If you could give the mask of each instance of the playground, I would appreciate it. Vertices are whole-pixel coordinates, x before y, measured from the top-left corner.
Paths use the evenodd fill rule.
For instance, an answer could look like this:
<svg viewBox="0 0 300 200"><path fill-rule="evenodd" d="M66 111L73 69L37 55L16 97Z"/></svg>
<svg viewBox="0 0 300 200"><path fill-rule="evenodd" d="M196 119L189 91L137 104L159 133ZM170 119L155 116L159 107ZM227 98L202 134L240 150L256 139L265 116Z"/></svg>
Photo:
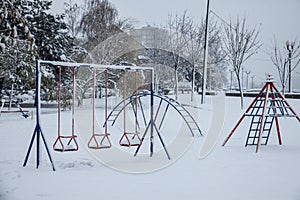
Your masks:
<svg viewBox="0 0 300 200"><path fill-rule="evenodd" d="M196 95L194 101L190 102L190 94L179 94L178 100L197 123L199 129L194 132L187 120L186 112L182 117L183 112L178 106L172 95L164 97L145 92L135 93L131 98L127 98L103 95L107 98L90 98L84 99L83 106L79 109L62 111L56 107L50 108L41 108L37 112L32 108L28 111L41 118L37 120L24 117L19 113L2 114L0 119L1 135L0 195L1 199L64 199L72 197L72 199L116 199L121 197L125 199L201 199L300 199L300 179L299 166L300 145L299 123L294 116L280 116L273 112L266 117L278 117L280 128L280 141L278 141L278 130L274 124L272 132L263 130L261 138L265 141L267 132L267 145L261 145L257 152L257 135L253 136L253 119L258 116L250 115L238 106L239 98L233 97L225 97L225 115L220 135L214 148L206 157L200 159L200 151L211 128L213 115L219 112L213 101L218 96L208 96L205 104L199 104L201 96ZM296 113L300 113L300 105L297 99L286 99ZM244 104L256 109L262 107L252 103L255 98L247 97ZM39 138L31 136L37 131L36 124L40 125L43 135ZM29 143L33 138L34 144L28 154L28 160L24 159ZM251 119L243 118L243 122L234 127L243 115L253 117L251 125ZM224 147L223 143L230 133L230 138ZM133 136L139 137L141 140L130 141ZM122 105L123 111L118 110L118 105ZM256 142L250 145L249 138ZM145 110L144 115L141 109L141 104ZM35 148L39 139L39 149ZM115 120L105 121L111 117ZM110 141L105 144L103 139ZM47 154L46 145L50 153ZM72 140L77 141L71 145ZM154 108L152 113L150 107ZM63 141L66 137L67 143Z"/></svg>

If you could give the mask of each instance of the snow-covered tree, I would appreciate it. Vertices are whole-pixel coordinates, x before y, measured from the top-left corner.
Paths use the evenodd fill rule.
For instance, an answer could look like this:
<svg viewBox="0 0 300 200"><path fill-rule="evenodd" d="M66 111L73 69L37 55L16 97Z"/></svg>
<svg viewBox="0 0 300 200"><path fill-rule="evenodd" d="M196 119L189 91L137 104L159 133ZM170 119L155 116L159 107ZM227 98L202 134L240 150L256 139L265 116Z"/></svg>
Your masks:
<svg viewBox="0 0 300 200"><path fill-rule="evenodd" d="M21 13L25 18L28 22L30 30L35 37L35 43L37 47L37 53L40 59L46 60L61 61L68 61L71 59L69 57L72 53L73 43L73 39L69 32L67 25L64 20L64 15L52 15L50 12L52 1L48 0L42 0L44 1L36 0L22 0L18 1L22 11Z"/></svg>
<svg viewBox="0 0 300 200"><path fill-rule="evenodd" d="M70 33L67 25L64 20L64 15L54 15L50 13L50 9L53 1L47 0L21 0L16 2L17 6L21 8L21 13L28 22L28 27L31 32L34 36L35 40L37 59L56 61L72 61L72 57L74 49L73 38ZM48 100L52 100L56 98L51 94L55 94L56 89L57 75L58 70L54 68L47 66L50 70L45 73L42 79L43 88L42 88L45 93L47 93ZM66 83L70 80L71 75L70 70L66 69L62 69L62 83ZM64 84L61 87L66 87Z"/></svg>
<svg viewBox="0 0 300 200"><path fill-rule="evenodd" d="M83 10L76 2L75 4L72 0L68 0L70 1L64 3L65 8L64 9L66 22L69 27L70 33L71 34L73 38L76 38L78 36L79 32L80 18L81 20L82 10Z"/></svg>
<svg viewBox="0 0 300 200"><path fill-rule="evenodd" d="M35 39L28 27L28 23L22 14L18 6L14 4L9 0L5 0L0 3L0 91L10 88L13 83L17 92L22 92L32 88L34 83L33 72L34 74L33 62L35 58Z"/></svg>
<svg viewBox="0 0 300 200"><path fill-rule="evenodd" d="M215 89L217 85L219 85L221 81L216 74L220 74L226 76L224 68L224 64L225 60L224 51L222 45L221 32L221 28L212 18L209 23L208 44L208 66L209 72L207 75L207 80L209 80L209 84L206 85L211 89ZM190 39L189 45L187 47L187 55L189 60L195 68L195 72L191 69L188 75L187 80L192 81L194 72L194 75L196 91L200 92L199 90L202 85L202 78L203 60L204 40L205 22L203 19L201 25L196 25L188 32Z"/></svg>
<svg viewBox="0 0 300 200"><path fill-rule="evenodd" d="M86 0L86 7L80 23L80 29L86 41L84 47L89 50L91 50L105 40L113 35L118 34L124 30L132 28L132 24L133 22L129 19L119 19L118 10L107 0Z"/></svg>
<svg viewBox="0 0 300 200"><path fill-rule="evenodd" d="M118 17L118 13L115 7L107 0L90 0L86 2L87 7L85 12L82 18L80 23L80 27L84 36L86 37L87 41L87 47L92 47L92 48L102 42L111 35L111 33L115 31L116 27L116 22Z"/></svg>

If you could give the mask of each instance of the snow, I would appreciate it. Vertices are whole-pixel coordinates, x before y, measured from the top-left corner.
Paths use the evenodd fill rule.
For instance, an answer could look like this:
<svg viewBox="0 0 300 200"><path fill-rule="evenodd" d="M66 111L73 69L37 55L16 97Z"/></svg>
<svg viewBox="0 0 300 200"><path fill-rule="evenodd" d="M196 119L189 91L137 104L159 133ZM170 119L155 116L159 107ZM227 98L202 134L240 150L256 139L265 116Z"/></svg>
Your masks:
<svg viewBox="0 0 300 200"><path fill-rule="evenodd" d="M1 51L5 52L6 47L5 44L0 42L0 47Z"/></svg>
<svg viewBox="0 0 300 200"><path fill-rule="evenodd" d="M13 28L13 36L15 39L18 35L17 28L15 25Z"/></svg>
<svg viewBox="0 0 300 200"><path fill-rule="evenodd" d="M262 146L257 154L254 147L244 147L246 136L249 126L250 119L245 121L237 130L224 148L220 145L229 133L244 111L239 108L239 98L233 97L226 97L225 108L225 119L220 139L211 153L203 159L199 159L200 150L205 137L193 137L183 128L178 128L180 122L174 113L168 114L162 135L172 159L168 160L158 141L155 141L155 152L153 157L149 157L149 145L145 142L145 149L135 157L131 156L135 148L125 148L116 146L121 135L117 131L120 124L109 128L114 149L106 149L100 152L88 150L86 146L86 139L90 132L86 135L80 132L78 139L80 147L79 151L62 153L53 151L52 146L57 134L57 116L54 109L47 108L49 112L42 112L42 129L50 148L57 170L53 173L43 147L42 163L39 169L35 169L35 154L34 147L26 167L22 167L24 159L35 124L35 120L25 119L18 113L8 114L1 114L0 119L0 200L7 200L29 199L34 200L71 199L75 200L88 199L210 199L241 199L245 200L250 199L263 200L267 199L290 200L300 199L300 123L294 118L280 119L281 131L283 145L279 146L273 129L268 146ZM186 104L194 104L188 108L198 121L204 135L210 130L212 116L215 111L210 100L215 97L207 96L207 104L201 105L197 102L191 103L189 94L183 94L179 96L179 100ZM62 133L70 134L70 111L65 111L61 113L63 124ZM103 99L97 101L96 107L98 122L97 131L101 131L101 116L103 116ZM78 113L83 119L90 114L89 109L87 107L77 111L76 118L77 131L85 127L78 124L79 118ZM119 169L133 166L145 168L149 167L156 170L150 170L139 173L126 172ZM297 113L300 114L300 107L299 100L287 99ZM187 148L183 149L180 142L176 141L172 132L178 130L182 131L175 137L182 139L182 143L189 144ZM110 163L101 163L98 153L105 157L110 155ZM245 105L249 105L253 98L245 98ZM83 105L89 106L88 101ZM178 149L183 152L176 152ZM174 148L173 143L177 143Z"/></svg>

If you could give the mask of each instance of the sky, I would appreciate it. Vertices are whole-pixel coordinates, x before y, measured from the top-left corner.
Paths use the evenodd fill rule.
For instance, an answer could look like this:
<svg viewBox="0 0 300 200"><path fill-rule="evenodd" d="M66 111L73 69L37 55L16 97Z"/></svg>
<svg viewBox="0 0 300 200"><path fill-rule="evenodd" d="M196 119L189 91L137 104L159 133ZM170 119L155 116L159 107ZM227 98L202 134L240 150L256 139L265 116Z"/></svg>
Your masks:
<svg viewBox="0 0 300 200"><path fill-rule="evenodd" d="M300 0L214 0L210 0L210 9L220 17L227 22L231 19L234 19L238 15L242 17L246 15L248 27L260 27L260 38L263 45L260 51L244 64L246 70L251 71L250 76L255 75L254 80L259 83L265 81L265 73L270 73L277 78L277 71L271 62L269 54L272 52L272 45L275 38L279 44L284 45L285 41L298 39L300 42L300 28L299 24L300 14ZM118 11L121 18L132 18L138 21L138 26L154 25L158 26L166 24L167 19L169 14L182 13L187 10L188 14L193 17L195 22L200 21L205 17L206 7L206 0L120 0L109 0L115 6ZM293 76L293 88L300 89L300 64ZM53 0L53 10L57 12L62 12L63 2L60 0ZM211 12L210 17L222 24L222 21ZM72 0L81 4L84 0Z"/></svg>

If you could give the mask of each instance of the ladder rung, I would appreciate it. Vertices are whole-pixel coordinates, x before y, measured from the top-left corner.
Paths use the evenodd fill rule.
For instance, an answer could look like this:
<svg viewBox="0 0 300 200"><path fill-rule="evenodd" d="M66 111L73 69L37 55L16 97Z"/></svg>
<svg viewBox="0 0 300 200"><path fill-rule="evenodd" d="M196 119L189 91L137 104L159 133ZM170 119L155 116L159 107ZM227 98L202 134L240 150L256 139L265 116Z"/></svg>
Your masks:
<svg viewBox="0 0 300 200"><path fill-rule="evenodd" d="M265 116L274 117L296 117L296 115L286 114L269 114Z"/></svg>
<svg viewBox="0 0 300 200"><path fill-rule="evenodd" d="M253 114L248 114L246 113L243 115L248 116L261 117L263 115Z"/></svg>
<svg viewBox="0 0 300 200"><path fill-rule="evenodd" d="M250 107L253 108L263 108L263 106L252 106L254 107Z"/></svg>
<svg viewBox="0 0 300 200"><path fill-rule="evenodd" d="M268 124L272 124L274 122L272 121L266 121L263 123Z"/></svg>

